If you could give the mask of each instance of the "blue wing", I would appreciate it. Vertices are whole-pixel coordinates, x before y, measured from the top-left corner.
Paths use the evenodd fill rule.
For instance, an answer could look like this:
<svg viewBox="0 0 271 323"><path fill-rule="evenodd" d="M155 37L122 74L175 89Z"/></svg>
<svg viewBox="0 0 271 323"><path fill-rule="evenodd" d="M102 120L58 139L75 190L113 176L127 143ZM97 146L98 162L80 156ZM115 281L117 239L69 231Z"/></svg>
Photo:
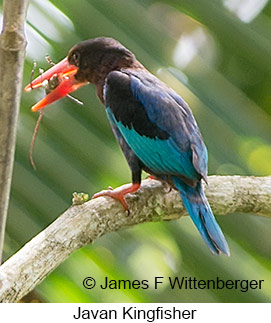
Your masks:
<svg viewBox="0 0 271 323"><path fill-rule="evenodd" d="M158 174L181 175L193 180L197 180L201 177L206 177L207 171L207 151L202 139L196 123L189 108L182 98L149 73L144 71L137 72L131 71L119 72L115 72L110 73L105 90L106 111L109 119L117 127L127 143L139 159L154 173ZM121 95L121 91L125 91L125 95ZM119 101L116 96L121 97ZM167 135L160 135L161 132ZM118 93L114 88L118 88Z"/></svg>
<svg viewBox="0 0 271 323"><path fill-rule="evenodd" d="M106 112L110 121L118 130L120 134L117 139L123 138L129 147L141 162L153 174L163 175L157 177L167 180L178 189L184 204L193 221L212 253L216 254L223 253L229 256L229 249L224 236L214 217L208 202L204 194L200 180L207 177L207 151L192 113L186 103L172 90L146 71L125 70L112 72L108 75L105 91Z"/></svg>

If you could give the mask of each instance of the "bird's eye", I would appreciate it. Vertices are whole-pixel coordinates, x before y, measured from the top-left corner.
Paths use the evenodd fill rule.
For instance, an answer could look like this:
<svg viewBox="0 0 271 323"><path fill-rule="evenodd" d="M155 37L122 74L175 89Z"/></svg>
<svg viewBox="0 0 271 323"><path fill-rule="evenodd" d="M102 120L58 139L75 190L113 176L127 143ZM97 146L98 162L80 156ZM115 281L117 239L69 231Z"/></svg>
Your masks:
<svg viewBox="0 0 271 323"><path fill-rule="evenodd" d="M74 52L72 55L72 60L74 64L74 65L79 66L79 64L80 54L78 52Z"/></svg>

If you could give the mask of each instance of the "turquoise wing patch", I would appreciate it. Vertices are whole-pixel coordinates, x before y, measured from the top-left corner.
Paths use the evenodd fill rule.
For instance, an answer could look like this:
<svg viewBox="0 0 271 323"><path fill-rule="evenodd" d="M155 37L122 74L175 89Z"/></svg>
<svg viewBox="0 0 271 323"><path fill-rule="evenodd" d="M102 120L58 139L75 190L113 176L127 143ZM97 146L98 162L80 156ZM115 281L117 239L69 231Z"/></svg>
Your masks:
<svg viewBox="0 0 271 323"><path fill-rule="evenodd" d="M182 175L192 179L197 178L197 173L192 163L192 151L187 152L181 151L172 138L164 140L157 138L151 138L138 134L133 128L129 128L125 126L120 122L116 120L110 108L107 106L106 111L109 121L115 124L130 147L136 155L149 169L158 174L163 174Z"/></svg>

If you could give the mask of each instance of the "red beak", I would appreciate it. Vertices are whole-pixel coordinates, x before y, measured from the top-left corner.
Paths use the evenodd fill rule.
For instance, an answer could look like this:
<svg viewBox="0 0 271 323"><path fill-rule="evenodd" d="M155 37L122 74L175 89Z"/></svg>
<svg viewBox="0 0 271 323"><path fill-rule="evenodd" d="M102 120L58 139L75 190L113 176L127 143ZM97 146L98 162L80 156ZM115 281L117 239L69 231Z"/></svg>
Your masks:
<svg viewBox="0 0 271 323"><path fill-rule="evenodd" d="M77 72L78 68L76 66L69 64L67 58L65 58L58 63L38 77L25 87L24 91L29 92L33 89L35 89L43 86L43 82L46 80L49 81L53 76L57 76L59 80L59 85L40 101L31 108L33 112L37 111L54 102L60 99L70 93L76 90L86 84L88 82L80 82L76 80L74 76Z"/></svg>

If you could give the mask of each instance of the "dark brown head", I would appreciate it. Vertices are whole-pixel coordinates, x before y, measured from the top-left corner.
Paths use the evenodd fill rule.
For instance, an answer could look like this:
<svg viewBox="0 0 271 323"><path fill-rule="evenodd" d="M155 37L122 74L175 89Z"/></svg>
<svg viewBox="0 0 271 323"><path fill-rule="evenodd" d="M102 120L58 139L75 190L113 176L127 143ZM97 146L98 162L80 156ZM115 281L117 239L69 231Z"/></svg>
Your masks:
<svg viewBox="0 0 271 323"><path fill-rule="evenodd" d="M87 81L96 85L103 83L109 72L123 68L133 67L139 64L136 59L133 53L126 48L120 43L112 38L99 37L81 42L73 47L69 52L68 57L68 61L71 65L75 65L78 69L75 78L79 81Z"/></svg>
<svg viewBox="0 0 271 323"><path fill-rule="evenodd" d="M67 57L37 78L24 88L27 92L33 89L43 86L45 79L50 83L51 79L56 76L59 81L59 85L38 103L32 107L32 111L36 111L67 95L69 93L88 83L92 83L96 85L97 93L102 102L103 100L103 89L106 77L112 70L119 70L123 68L144 68L136 59L134 54L117 41L111 38L99 37L81 42L73 47L69 52Z"/></svg>

